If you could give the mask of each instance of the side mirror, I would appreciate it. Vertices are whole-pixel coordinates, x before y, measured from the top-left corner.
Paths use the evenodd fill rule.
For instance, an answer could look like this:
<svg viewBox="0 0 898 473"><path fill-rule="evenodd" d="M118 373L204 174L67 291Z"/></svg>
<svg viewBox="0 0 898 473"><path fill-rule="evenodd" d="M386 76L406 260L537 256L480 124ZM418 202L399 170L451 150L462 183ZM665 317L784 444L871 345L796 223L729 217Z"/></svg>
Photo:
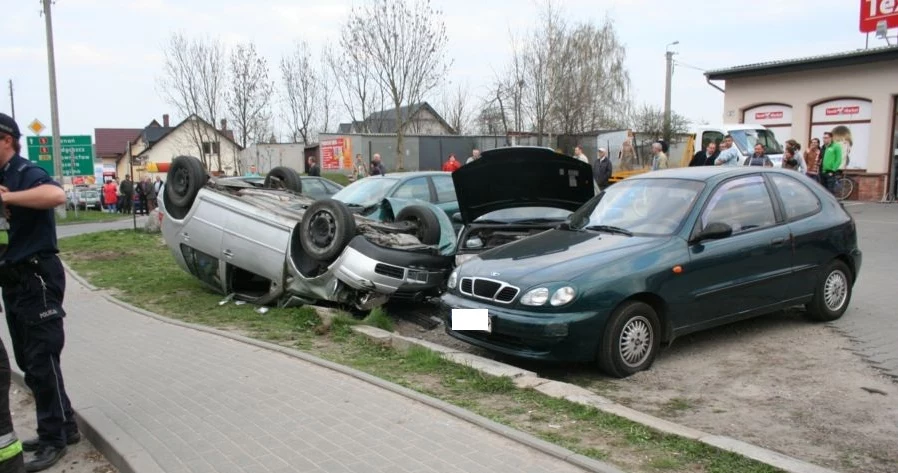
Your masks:
<svg viewBox="0 0 898 473"><path fill-rule="evenodd" d="M732 235L733 231L731 226L722 222L710 222L692 241L692 243L696 243L707 240L713 240L726 238Z"/></svg>
<svg viewBox="0 0 898 473"><path fill-rule="evenodd" d="M457 212L452 215L451 219L453 223L459 223L459 224L463 223L461 214L458 212Z"/></svg>

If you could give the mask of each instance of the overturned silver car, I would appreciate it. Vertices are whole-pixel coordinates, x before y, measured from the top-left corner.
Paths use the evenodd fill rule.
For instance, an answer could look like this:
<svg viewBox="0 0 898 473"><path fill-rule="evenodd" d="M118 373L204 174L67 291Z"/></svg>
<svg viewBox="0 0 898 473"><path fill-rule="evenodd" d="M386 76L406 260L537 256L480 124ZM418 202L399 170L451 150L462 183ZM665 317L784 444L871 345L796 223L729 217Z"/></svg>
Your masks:
<svg viewBox="0 0 898 473"><path fill-rule="evenodd" d="M290 168L275 168L268 174L263 188L232 179L216 179L208 174L200 161L193 157L181 156L173 159L164 188L160 208L164 215L162 226L163 237L180 267L217 292L256 304L284 307L329 301L364 310L378 306L392 298L415 299L438 295L452 266L456 243L451 221L440 209L427 202L392 200L384 203L384 222L358 215L341 202L329 198L317 200L303 196L299 175Z"/></svg>

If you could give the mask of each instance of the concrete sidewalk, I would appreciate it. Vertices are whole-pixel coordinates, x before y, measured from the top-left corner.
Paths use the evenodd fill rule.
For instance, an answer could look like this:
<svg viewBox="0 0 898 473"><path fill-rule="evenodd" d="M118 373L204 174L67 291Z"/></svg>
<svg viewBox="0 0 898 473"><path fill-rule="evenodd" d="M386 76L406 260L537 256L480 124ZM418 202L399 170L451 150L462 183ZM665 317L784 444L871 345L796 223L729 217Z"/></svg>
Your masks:
<svg viewBox="0 0 898 473"><path fill-rule="evenodd" d="M540 452L447 413L356 378L287 355L217 336L161 322L118 306L69 278L66 305L67 344L63 354L63 373L76 412L96 412L116 425L109 426L127 441L140 446L165 472L375 472L560 472L583 471L568 462ZM10 343L6 330L0 330L6 344Z"/></svg>

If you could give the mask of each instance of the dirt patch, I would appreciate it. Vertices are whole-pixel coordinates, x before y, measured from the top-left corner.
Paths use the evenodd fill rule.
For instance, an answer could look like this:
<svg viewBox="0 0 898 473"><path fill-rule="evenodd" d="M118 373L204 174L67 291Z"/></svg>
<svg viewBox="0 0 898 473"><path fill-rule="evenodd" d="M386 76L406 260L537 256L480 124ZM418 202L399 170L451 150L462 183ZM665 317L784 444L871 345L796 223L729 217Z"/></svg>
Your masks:
<svg viewBox="0 0 898 473"><path fill-rule="evenodd" d="M826 325L807 322L798 312L775 314L692 335L678 340L660 354L652 369L623 380L606 378L589 366L536 364L491 354L449 337L442 327L425 331L410 322L397 322L397 331L446 346L480 354L538 372L542 376L581 385L632 408L711 433L729 436L844 472L857 473L894 473L898 460L898 384L883 376L851 351L850 341ZM595 445L600 450L609 446Z"/></svg>
<svg viewBox="0 0 898 473"><path fill-rule="evenodd" d="M48 473L116 473L117 471L94 447L87 439L83 438L77 445L69 446L66 456L50 469L44 470ZM34 412L34 402L30 392L13 383L10 390L10 402L13 422L17 435L22 439L29 439L35 436L36 422ZM26 453L25 461L30 459L30 453Z"/></svg>

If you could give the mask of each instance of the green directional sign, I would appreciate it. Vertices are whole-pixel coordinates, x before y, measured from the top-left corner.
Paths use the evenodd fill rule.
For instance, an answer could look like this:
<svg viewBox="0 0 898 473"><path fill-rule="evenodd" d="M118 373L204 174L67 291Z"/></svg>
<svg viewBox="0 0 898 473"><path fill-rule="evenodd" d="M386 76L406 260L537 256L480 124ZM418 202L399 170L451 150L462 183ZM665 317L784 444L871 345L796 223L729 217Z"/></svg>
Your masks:
<svg viewBox="0 0 898 473"><path fill-rule="evenodd" d="M73 136L60 136L63 175L67 177L72 176L94 176L94 149L91 135L77 135ZM53 137L36 136L38 137L27 137L28 158L40 166L52 176L54 175L53 149Z"/></svg>

